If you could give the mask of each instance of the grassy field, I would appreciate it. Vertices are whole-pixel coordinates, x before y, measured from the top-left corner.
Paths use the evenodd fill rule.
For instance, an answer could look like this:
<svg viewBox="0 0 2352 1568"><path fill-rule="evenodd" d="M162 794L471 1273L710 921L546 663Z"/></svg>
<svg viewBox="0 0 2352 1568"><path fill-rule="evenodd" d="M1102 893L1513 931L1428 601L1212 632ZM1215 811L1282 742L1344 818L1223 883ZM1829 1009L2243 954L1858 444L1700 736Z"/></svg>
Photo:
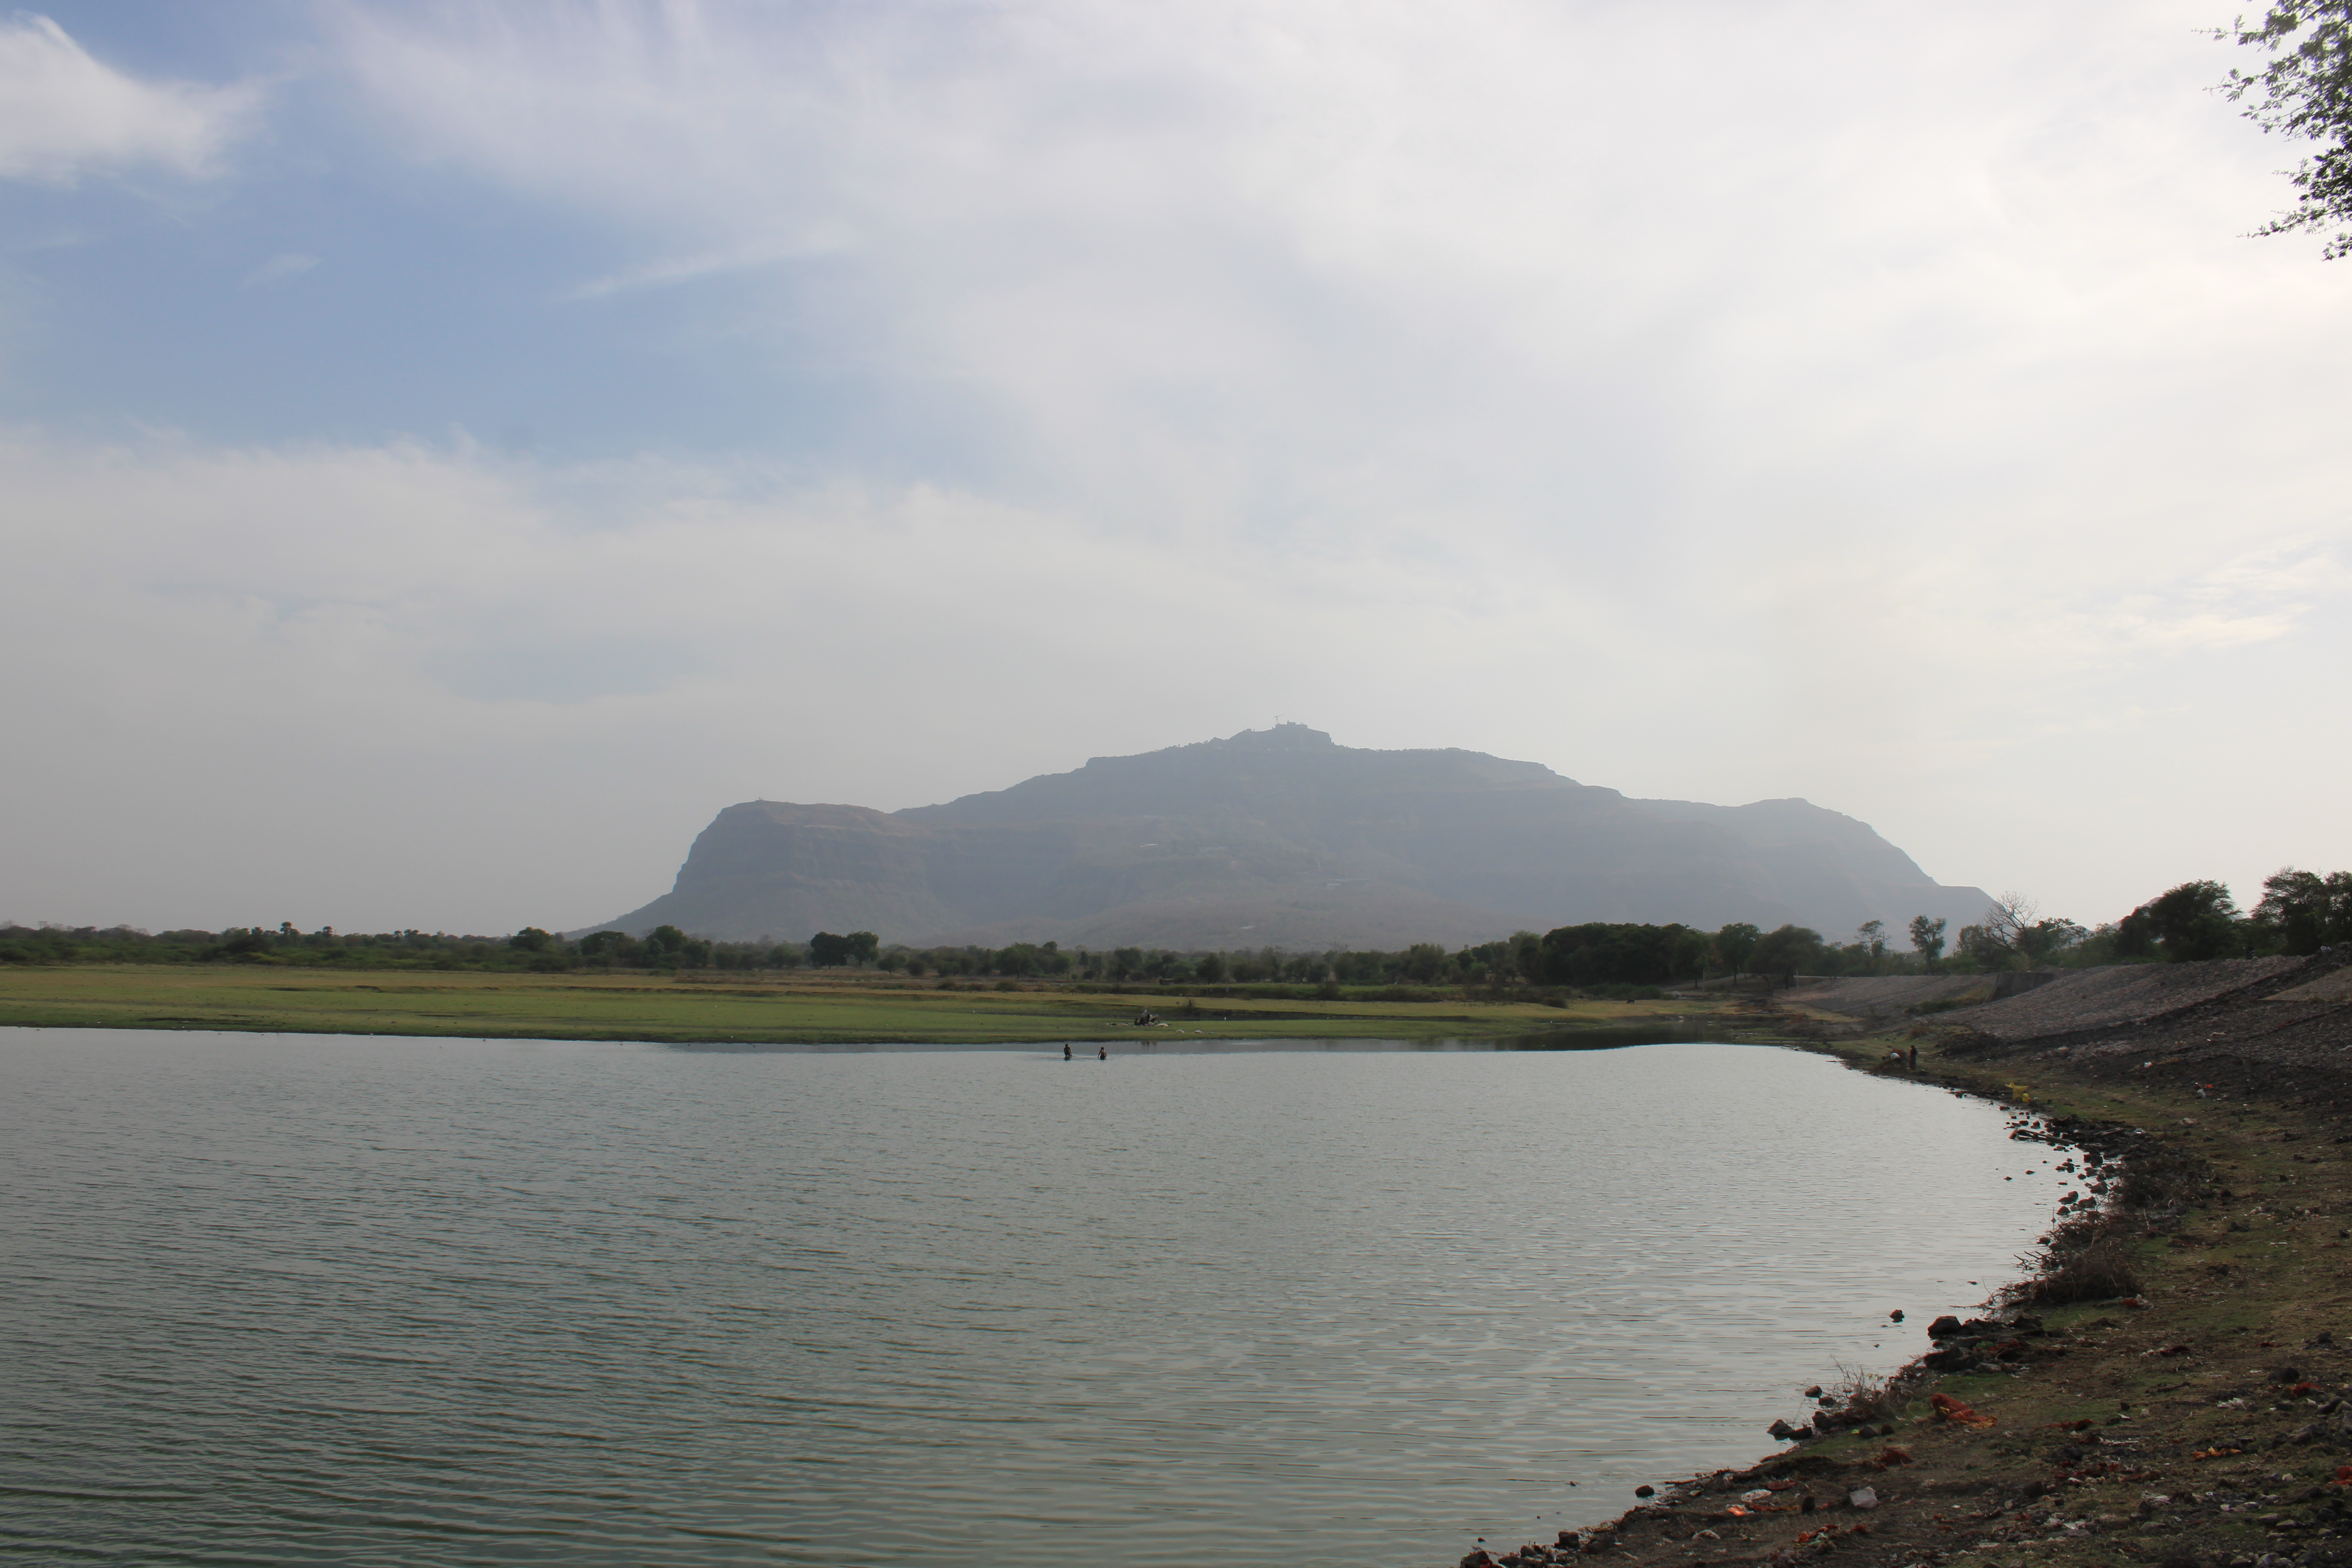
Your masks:
<svg viewBox="0 0 2352 1568"><path fill-rule="evenodd" d="M940 990L935 983L801 979L771 982L629 975L449 973L121 965L10 968L0 972L0 1026L760 1043L1002 1043L1168 1038L1490 1038L1561 1030L1657 1027L1685 1017L1696 1026L1710 1020L1716 1004L1584 1002L1562 1008L1508 1002L1226 1001L1133 994L1117 995L1062 990ZM1131 1022L1141 1008L1154 1008L1168 1026L1139 1030Z"/></svg>

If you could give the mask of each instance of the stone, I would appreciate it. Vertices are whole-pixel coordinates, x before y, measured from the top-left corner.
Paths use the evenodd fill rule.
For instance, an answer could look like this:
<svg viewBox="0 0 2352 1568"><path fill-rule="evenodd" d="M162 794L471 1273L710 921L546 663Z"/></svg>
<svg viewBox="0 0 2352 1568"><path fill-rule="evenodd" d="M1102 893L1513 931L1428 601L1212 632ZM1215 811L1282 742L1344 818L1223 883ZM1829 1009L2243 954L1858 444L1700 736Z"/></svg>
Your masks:
<svg viewBox="0 0 2352 1568"><path fill-rule="evenodd" d="M1854 1489L1849 1493L1848 1501L1850 1507L1861 1510L1874 1510L1880 1502L1874 1488L1863 1487Z"/></svg>
<svg viewBox="0 0 2352 1568"><path fill-rule="evenodd" d="M1935 1319L1928 1327L1927 1331L1929 1338L1938 1340L1959 1335L1962 1327L1960 1320L1954 1315L1947 1314Z"/></svg>

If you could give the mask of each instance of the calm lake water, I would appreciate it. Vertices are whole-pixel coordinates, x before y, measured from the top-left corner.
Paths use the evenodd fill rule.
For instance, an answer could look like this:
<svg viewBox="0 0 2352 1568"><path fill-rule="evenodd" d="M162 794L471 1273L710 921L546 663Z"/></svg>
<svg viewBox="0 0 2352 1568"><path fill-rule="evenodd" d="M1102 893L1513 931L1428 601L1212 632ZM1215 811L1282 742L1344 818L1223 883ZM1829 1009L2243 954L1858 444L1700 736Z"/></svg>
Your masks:
<svg viewBox="0 0 2352 1568"><path fill-rule="evenodd" d="M1619 1510L1634 1484L1759 1457L1804 1384L1915 1354L1926 1321L2007 1279L2062 1190L1993 1108L1789 1051L1704 1043L1571 1052L1442 1049L1122 1050L1108 1063L1030 1049L809 1052L98 1031L0 1031L0 1556L127 1563L1017 1564L1441 1564L1481 1535L1511 1544Z"/></svg>

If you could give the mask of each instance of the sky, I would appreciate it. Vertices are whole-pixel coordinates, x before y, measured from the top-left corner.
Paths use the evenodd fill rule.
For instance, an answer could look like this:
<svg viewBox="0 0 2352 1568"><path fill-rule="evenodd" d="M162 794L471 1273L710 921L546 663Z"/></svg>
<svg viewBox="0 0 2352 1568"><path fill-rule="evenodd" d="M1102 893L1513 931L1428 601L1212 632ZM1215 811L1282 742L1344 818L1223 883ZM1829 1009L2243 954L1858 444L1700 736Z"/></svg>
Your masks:
<svg viewBox="0 0 2352 1568"><path fill-rule="evenodd" d="M61 4L0 18L0 921L499 931L602 921L666 889L692 837L720 806L751 797L902 807L1291 719L1358 747L1466 747L1636 795L1732 803L1798 795L1867 821L1942 881L2024 892L2050 913L2096 924L2188 878L2223 879L2250 904L2277 868L2350 868L2352 262L2323 262L2317 237L2247 237L2287 204L2297 146L2263 134L2211 89L2240 58L2203 0L1893 7L1851 0L779 0L190 1L169 6Z"/></svg>

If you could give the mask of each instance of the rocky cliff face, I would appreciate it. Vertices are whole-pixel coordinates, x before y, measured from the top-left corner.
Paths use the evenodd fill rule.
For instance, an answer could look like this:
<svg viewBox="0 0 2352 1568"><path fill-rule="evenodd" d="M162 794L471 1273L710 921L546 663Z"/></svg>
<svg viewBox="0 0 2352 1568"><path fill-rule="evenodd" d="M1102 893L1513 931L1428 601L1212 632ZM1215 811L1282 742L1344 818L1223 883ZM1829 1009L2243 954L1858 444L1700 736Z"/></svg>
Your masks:
<svg viewBox="0 0 2352 1568"><path fill-rule="evenodd" d="M1970 923L1990 901L1979 889L1940 886L1864 823L1797 799L1730 807L1631 798L1525 763L1463 751L1373 751L1343 747L1301 724L1134 756L1093 759L1083 768L944 804L887 814L856 806L752 802L726 808L697 839L671 892L607 924L637 932L667 921L704 936L803 939L815 930L874 930L886 940L922 943L1059 939L1066 944L1318 948L1463 942L1590 920L1809 925L1835 939L1874 916L1898 930L1917 913Z"/></svg>

